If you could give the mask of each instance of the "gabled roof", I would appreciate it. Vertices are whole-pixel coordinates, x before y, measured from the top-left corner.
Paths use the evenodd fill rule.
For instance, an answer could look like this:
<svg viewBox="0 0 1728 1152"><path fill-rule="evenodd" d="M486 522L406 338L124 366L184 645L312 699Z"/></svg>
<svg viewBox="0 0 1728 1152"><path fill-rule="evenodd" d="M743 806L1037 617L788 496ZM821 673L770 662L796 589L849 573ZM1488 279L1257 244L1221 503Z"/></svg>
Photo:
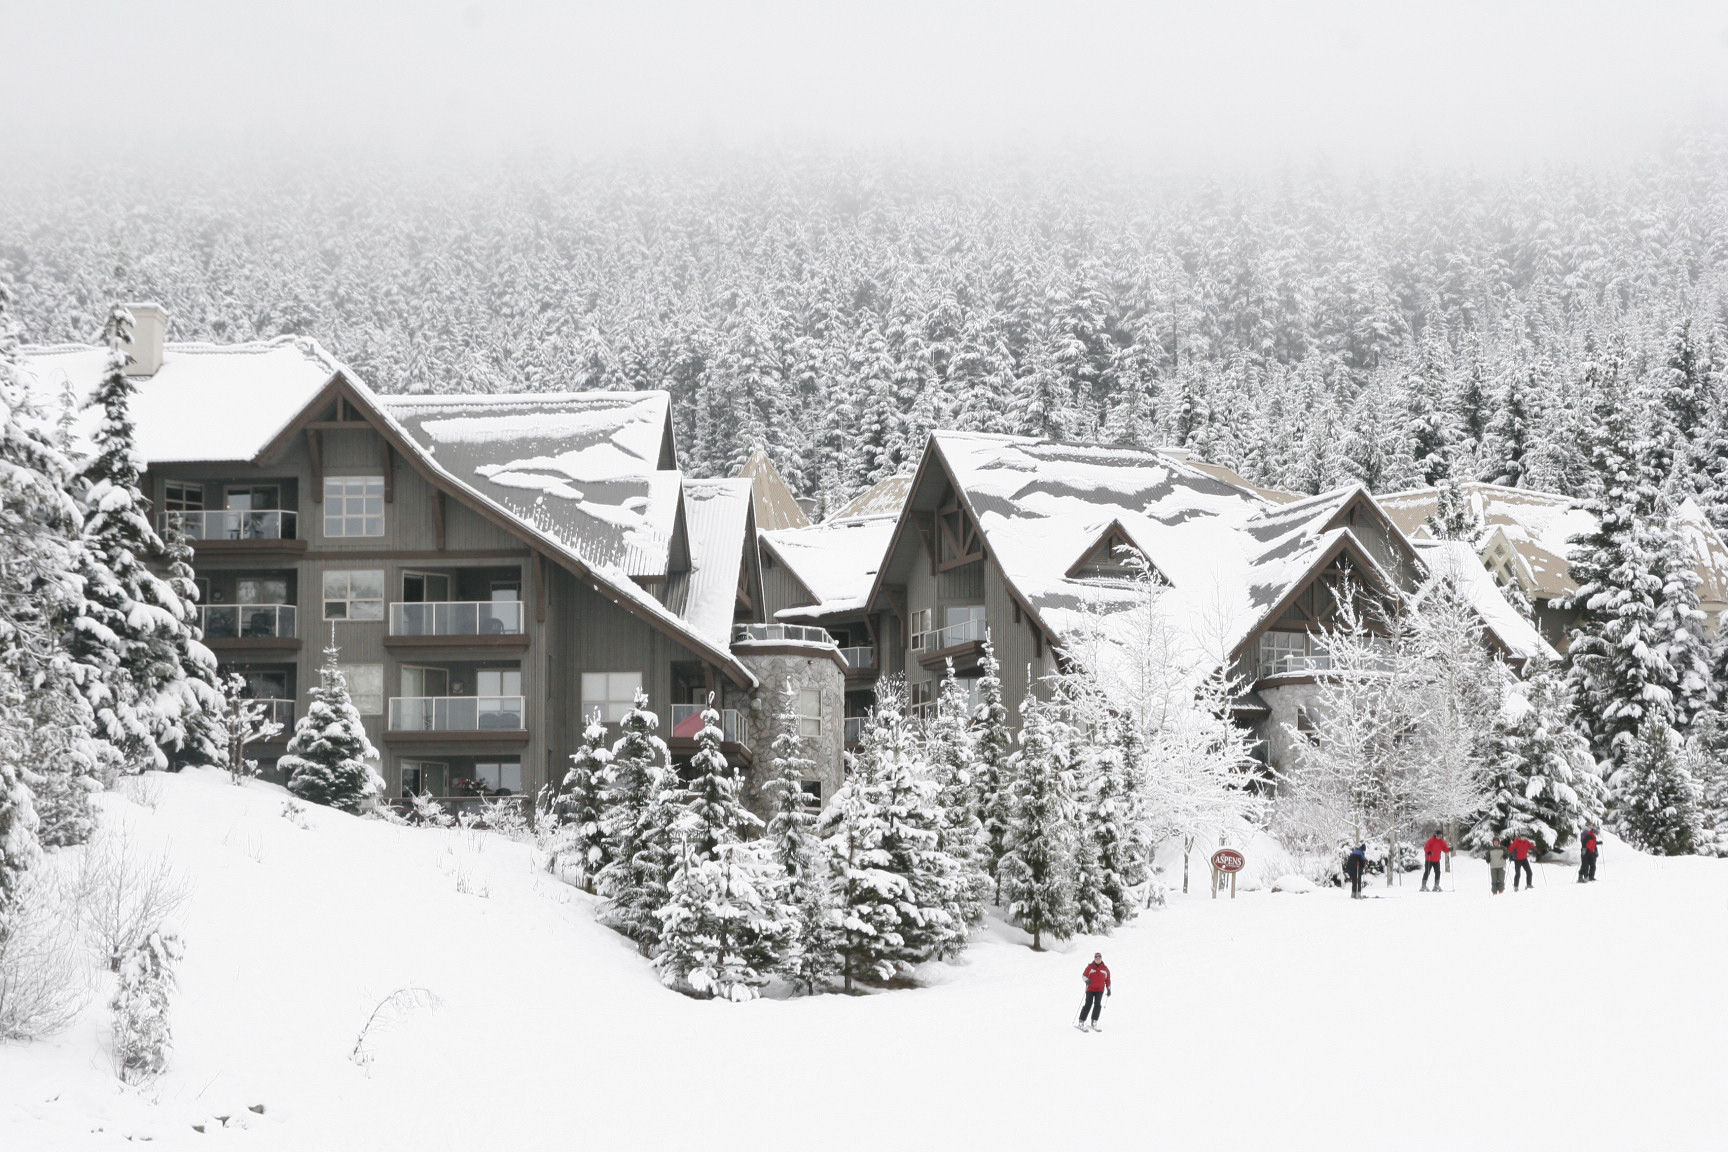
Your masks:
<svg viewBox="0 0 1728 1152"><path fill-rule="evenodd" d="M752 497L755 520L761 530L768 531L809 527L810 521L781 473L763 448L757 445L751 452L738 472L738 477L755 481Z"/></svg>
<svg viewBox="0 0 1728 1152"><path fill-rule="evenodd" d="M629 576L665 578L682 495L680 472L662 467L669 434L669 396L663 392L607 392L452 396L387 395L375 399L429 455L525 523L554 529L562 539L578 542L589 563L620 569Z"/></svg>
<svg viewBox="0 0 1728 1152"><path fill-rule="evenodd" d="M342 366L314 340L283 336L273 340L224 345L200 343L167 343L160 368L150 377L139 378L132 409L138 449L144 459L159 463L199 461L249 461L301 412ZM109 351L91 344L23 347L21 361L34 391L49 413L57 412L60 394L69 388L77 405L84 407L108 372ZM88 437L99 418L92 410L79 419L79 428Z"/></svg>
<svg viewBox="0 0 1728 1152"><path fill-rule="evenodd" d="M887 478L858 494L840 509L827 517L823 523L838 523L848 521L881 518L893 519L898 516L910 491L913 479L913 475L899 475Z"/></svg>
<svg viewBox="0 0 1728 1152"><path fill-rule="evenodd" d="M762 544L810 592L816 604L781 610L777 615L805 619L862 612L895 527L895 520L878 517L762 534Z"/></svg>
<svg viewBox="0 0 1728 1152"><path fill-rule="evenodd" d="M1449 578L1464 591L1484 623L1514 660L1525 661L1538 657L1555 660L1558 654L1541 635L1537 628L1507 601L1493 577L1481 563L1468 541L1426 540L1418 544L1426 565L1436 578Z"/></svg>
<svg viewBox="0 0 1728 1152"><path fill-rule="evenodd" d="M1476 546L1484 554L1502 540L1520 562L1515 567L1529 594L1542 600L1566 596L1578 588L1570 573L1574 537L1588 534L1596 529L1596 519L1580 500L1562 494L1469 481L1458 487L1487 530ZM1683 503L1678 512L1700 579L1700 600L1717 605L1728 604L1728 545L1692 499ZM1426 520L1437 511L1438 493L1432 487L1380 496L1379 503L1408 536L1417 539L1433 537Z"/></svg>
<svg viewBox="0 0 1728 1152"><path fill-rule="evenodd" d="M746 478L687 479L683 483L691 559L689 570L672 576L667 589L667 606L681 616L689 625L717 645L729 646L746 549L753 544L752 481Z"/></svg>

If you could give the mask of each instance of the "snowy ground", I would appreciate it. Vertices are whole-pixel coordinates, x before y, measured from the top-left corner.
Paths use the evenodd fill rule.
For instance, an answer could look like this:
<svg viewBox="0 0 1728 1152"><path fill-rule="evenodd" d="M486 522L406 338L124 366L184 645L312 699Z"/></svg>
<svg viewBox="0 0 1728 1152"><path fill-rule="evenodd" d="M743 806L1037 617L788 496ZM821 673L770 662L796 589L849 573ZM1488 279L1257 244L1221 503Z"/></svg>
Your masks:
<svg viewBox="0 0 1728 1152"><path fill-rule="evenodd" d="M125 818L168 848L196 887L180 919L187 943L172 1071L143 1095L118 1088L108 1067L104 983L78 1026L46 1044L0 1047L0 1150L111 1149L148 1136L154 1148L401 1149L1152 1147L1227 1149L1455 1146L1705 1149L1724 1147L1718 1055L1728 1014L1728 864L1708 859L1647 860L1610 841L1597 885L1575 885L1568 867L1540 866L1535 892L1491 898L1481 865L1461 862L1455 894L1418 895L1413 883L1356 904L1336 892L1181 898L1113 938L1075 940L1061 953L1034 955L998 925L957 966L937 968L926 987L877 996L727 1004L693 1002L663 990L626 944L594 925L586 899L533 870L528 849L486 834L399 829L314 809L306 831L281 816L285 793L259 783L235 790L217 773L161 778L154 810L106 796L109 822ZM411 1012L374 1038L369 1069L349 1062L357 1031L380 999L409 984L432 990L442 1007ZM1096 1037L1072 1030L1082 965L1102 948L1118 985Z"/></svg>

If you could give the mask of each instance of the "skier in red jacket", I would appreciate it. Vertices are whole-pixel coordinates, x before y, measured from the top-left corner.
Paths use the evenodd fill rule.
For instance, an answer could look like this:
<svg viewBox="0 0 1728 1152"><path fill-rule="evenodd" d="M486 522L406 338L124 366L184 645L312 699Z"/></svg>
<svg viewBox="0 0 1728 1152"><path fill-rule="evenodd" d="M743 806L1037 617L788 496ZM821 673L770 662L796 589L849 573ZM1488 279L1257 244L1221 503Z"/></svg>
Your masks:
<svg viewBox="0 0 1728 1152"><path fill-rule="evenodd" d="M1111 994L1111 977L1108 967L1104 964L1101 953L1095 953L1093 960L1083 971L1086 994L1076 1027L1083 1031L1100 1031L1097 1021L1101 1011L1103 999Z"/></svg>
<svg viewBox="0 0 1728 1152"><path fill-rule="evenodd" d="M1442 837L1440 829L1435 829L1432 835L1424 844L1425 861L1422 879L1422 890L1427 891L1428 878L1431 871L1434 879L1434 892L1441 892L1441 857L1451 851L1449 843Z"/></svg>
<svg viewBox="0 0 1728 1152"><path fill-rule="evenodd" d="M1521 876L1527 888L1533 888L1533 877L1529 857L1536 844L1521 834L1511 841L1508 850L1514 862L1514 872L1513 887L1515 892L1519 890L1519 880Z"/></svg>
<svg viewBox="0 0 1728 1152"><path fill-rule="evenodd" d="M1581 858L1578 882L1594 881L1599 848L1599 834L1592 824L1584 831L1581 841Z"/></svg>

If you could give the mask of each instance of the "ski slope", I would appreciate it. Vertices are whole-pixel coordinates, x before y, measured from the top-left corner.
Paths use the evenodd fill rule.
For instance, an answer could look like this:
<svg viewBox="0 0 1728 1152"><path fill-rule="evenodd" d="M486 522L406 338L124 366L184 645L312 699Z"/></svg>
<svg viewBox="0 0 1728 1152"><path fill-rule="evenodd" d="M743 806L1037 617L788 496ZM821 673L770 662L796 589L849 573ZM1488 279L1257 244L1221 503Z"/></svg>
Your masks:
<svg viewBox="0 0 1728 1152"><path fill-rule="evenodd" d="M702 1004L663 990L629 945L594 924L589 900L536 870L529 849L489 834L402 828L309 809L306 830L284 818L282 790L199 772L153 779L154 809L108 794L104 819L166 849L195 887L178 920L186 941L171 1071L144 1093L118 1087L107 1058L105 973L80 1023L47 1043L0 1046L0 1150L210 1148L337 1150L1120 1148L1295 1149L1454 1146L1707 1149L1726 1145L1717 1054L1727 1019L1728 862L1646 859L1609 840L1595 885L1577 885L1568 866L1538 866L1535 892L1490 897L1484 867L1462 861L1446 895L1370 887L1382 899L1352 903L1339 891L1181 898L1117 934L1034 955L1014 930L992 923L961 963L926 970L920 987L869 996ZM1097 1036L1075 1031L1082 966L1102 949L1116 981ZM370 1065L349 1061L358 1031L379 1001L404 985L428 988L441 1004L399 1014L369 1036Z"/></svg>

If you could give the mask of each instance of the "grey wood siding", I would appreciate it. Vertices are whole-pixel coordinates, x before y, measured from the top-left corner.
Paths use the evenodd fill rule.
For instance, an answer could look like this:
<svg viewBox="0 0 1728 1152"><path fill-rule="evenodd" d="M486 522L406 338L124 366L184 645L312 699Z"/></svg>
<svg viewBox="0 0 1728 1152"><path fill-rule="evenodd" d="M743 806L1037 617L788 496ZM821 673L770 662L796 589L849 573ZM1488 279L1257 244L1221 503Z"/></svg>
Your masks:
<svg viewBox="0 0 1728 1152"><path fill-rule="evenodd" d="M762 576L764 601L763 610L765 619L772 621L779 610L786 608L807 606L815 602L787 568L763 551Z"/></svg>

